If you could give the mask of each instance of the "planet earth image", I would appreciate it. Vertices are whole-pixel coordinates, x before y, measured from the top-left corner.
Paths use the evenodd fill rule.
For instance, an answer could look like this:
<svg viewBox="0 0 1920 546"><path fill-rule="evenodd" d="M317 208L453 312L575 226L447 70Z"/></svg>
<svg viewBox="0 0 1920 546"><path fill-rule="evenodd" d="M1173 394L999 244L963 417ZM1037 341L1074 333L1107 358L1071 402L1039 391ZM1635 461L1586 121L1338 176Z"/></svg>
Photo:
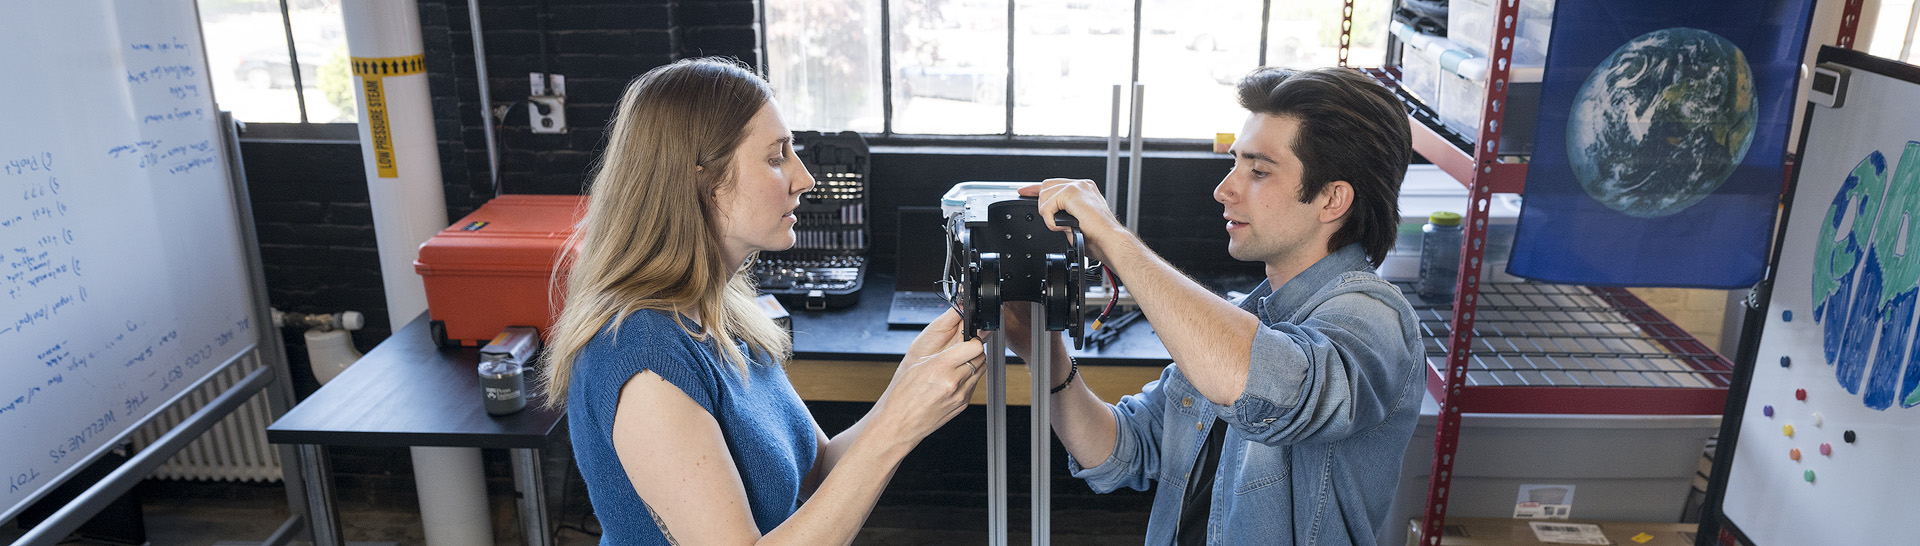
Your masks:
<svg viewBox="0 0 1920 546"><path fill-rule="evenodd" d="M1579 90L1569 111L1566 135L1568 157L1574 174L1589 195L1612 210L1637 218L1655 218L1675 214L1698 202L1717 189L1741 162L1752 142L1757 120L1753 73L1741 49L1724 37L1699 29L1676 27L1648 32L1625 42L1596 66Z"/></svg>

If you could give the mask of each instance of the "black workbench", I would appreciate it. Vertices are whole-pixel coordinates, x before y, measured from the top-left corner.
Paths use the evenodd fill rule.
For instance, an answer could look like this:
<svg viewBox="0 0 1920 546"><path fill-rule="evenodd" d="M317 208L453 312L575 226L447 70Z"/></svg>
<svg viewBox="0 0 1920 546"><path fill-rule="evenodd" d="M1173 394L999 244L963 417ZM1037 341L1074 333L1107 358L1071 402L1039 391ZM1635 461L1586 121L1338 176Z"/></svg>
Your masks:
<svg viewBox="0 0 1920 546"><path fill-rule="evenodd" d="M484 412L476 367L479 360L477 347L437 348L429 335L427 314L423 313L266 428L270 443L296 444L307 474L302 479L308 501L309 523L313 526L316 546L339 546L341 538L325 447L331 445L432 447L509 448L516 485L520 492L520 511L529 546L545 546L551 543L547 531L539 450L553 442L565 411L540 408L540 397L531 392L526 410L496 418Z"/></svg>

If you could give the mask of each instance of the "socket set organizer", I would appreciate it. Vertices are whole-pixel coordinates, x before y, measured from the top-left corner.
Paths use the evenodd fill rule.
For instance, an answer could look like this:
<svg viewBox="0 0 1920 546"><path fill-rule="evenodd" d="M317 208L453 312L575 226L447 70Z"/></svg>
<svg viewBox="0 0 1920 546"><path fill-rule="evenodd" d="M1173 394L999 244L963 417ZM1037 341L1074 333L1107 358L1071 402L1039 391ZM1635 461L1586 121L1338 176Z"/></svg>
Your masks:
<svg viewBox="0 0 1920 546"><path fill-rule="evenodd" d="M844 131L836 134L803 131L794 133L794 151L815 179L815 186L803 195L796 213L796 243L790 250L762 253L751 269L761 293L774 295L788 305L813 310L851 306L856 303L864 281L871 235L868 217L867 178L870 171L870 152L865 140L856 132Z"/></svg>

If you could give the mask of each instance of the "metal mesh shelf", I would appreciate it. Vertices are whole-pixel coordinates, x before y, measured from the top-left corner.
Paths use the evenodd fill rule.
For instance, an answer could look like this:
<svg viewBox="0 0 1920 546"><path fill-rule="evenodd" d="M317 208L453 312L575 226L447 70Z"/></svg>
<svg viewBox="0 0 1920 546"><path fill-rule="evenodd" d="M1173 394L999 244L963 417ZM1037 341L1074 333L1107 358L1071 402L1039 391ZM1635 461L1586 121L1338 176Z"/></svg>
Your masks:
<svg viewBox="0 0 1920 546"><path fill-rule="evenodd" d="M1482 283L1465 388L1478 392L1463 398L1470 403L1465 411L1540 413L1718 413L1731 372L1730 363L1623 289L1527 283ZM1402 285L1417 313L1430 368L1430 388L1441 389L1452 311L1451 302L1429 303L1412 294L1410 286Z"/></svg>

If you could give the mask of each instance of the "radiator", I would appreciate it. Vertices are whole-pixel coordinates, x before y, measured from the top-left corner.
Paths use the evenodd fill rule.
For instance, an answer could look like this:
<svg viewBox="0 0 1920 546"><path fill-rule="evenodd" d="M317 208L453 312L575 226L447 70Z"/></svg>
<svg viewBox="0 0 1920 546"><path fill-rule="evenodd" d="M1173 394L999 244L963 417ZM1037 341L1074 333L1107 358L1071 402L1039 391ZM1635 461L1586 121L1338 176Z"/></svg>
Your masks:
<svg viewBox="0 0 1920 546"><path fill-rule="evenodd" d="M264 389L156 469L149 478L177 480L271 482L283 480L278 449L266 441L265 427L272 422L267 400L268 394ZM257 353L249 353L233 366L216 375L177 404L161 412L131 437L136 450L143 449L206 404L214 397L235 385L247 374L262 366Z"/></svg>

